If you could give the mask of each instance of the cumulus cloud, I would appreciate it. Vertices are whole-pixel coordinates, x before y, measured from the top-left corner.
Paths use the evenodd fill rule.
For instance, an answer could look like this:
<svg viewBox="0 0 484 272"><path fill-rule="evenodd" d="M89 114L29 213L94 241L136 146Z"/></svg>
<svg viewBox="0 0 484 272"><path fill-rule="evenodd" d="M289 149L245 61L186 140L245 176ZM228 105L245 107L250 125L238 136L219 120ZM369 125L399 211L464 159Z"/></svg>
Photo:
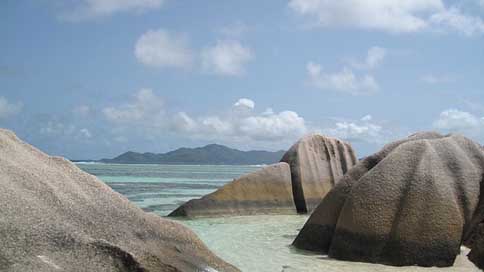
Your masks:
<svg viewBox="0 0 484 272"><path fill-rule="evenodd" d="M395 0L376 0L371 2L359 0L331 1L324 0L290 0L289 7L297 13L304 16L308 16L316 21L316 24L322 27L333 27L354 28L383 31L394 33L403 33L414 32L437 29L447 31L457 31L469 35L476 33L483 33L482 22L481 18L471 16L464 14L456 7L446 7L445 3L441 0L411 0L407 1Z"/></svg>
<svg viewBox="0 0 484 272"><path fill-rule="evenodd" d="M327 72L323 71L323 67L319 64L310 61L307 63L306 68L310 85L311 85L322 90L337 91L354 95L368 95L376 93L379 89L379 85L373 76L368 74L374 69L381 65L387 53L387 49L373 45L368 51L365 60L346 60L347 65L343 67L341 71L337 72Z"/></svg>
<svg viewBox="0 0 484 272"><path fill-rule="evenodd" d="M102 111L107 120L119 124L147 123L152 123L162 119L165 115L164 106L164 102L161 98L154 94L151 89L140 89L133 97L133 101L116 107L105 107Z"/></svg>
<svg viewBox="0 0 484 272"><path fill-rule="evenodd" d="M376 46L369 48L366 58L363 62L354 61L350 61L350 63L354 68L359 69L367 69L369 70L377 68L383 61L386 56L387 52L388 51L384 48Z"/></svg>
<svg viewBox="0 0 484 272"><path fill-rule="evenodd" d="M66 122L65 120L61 120L57 117L53 117L43 121L41 121L39 125L40 126L39 133L42 135L49 137L54 137L58 138L61 137L65 137L72 138L80 140L84 140L92 138L93 136L90 130L86 128L79 128L74 124L70 122Z"/></svg>
<svg viewBox="0 0 484 272"><path fill-rule="evenodd" d="M273 141L280 142L292 142L308 131L304 118L292 111L275 112L271 109L267 109L261 113L255 112L255 102L247 98L241 98L219 114L191 116L187 113L182 111L173 113L165 105L163 99L158 96L150 89L141 89L134 95L132 100L119 106L107 107L102 110L106 120L115 126L117 132L116 136L121 136L134 130L141 131L147 136L155 137L169 133L179 135L185 138L215 140L229 143L242 142L269 142Z"/></svg>
<svg viewBox="0 0 484 272"><path fill-rule="evenodd" d="M201 54L203 70L209 73L231 76L239 76L245 73L245 67L248 62L254 59L254 55L251 49L243 45L238 40L218 40L215 45L203 49Z"/></svg>
<svg viewBox="0 0 484 272"><path fill-rule="evenodd" d="M332 136L352 142L363 142L379 144L383 143L388 140L389 137L391 137L390 132L385 130L381 125L375 123L371 115L367 115L359 120L353 121L346 121L336 122L335 127L328 128L323 130L324 133Z"/></svg>
<svg viewBox="0 0 484 272"><path fill-rule="evenodd" d="M5 119L14 115L19 114L23 107L23 104L19 102L20 103L12 103L8 101L5 97L0 97L0 120Z"/></svg>
<svg viewBox="0 0 484 272"><path fill-rule="evenodd" d="M46 135L54 135L58 136L59 135L71 135L76 131L76 127L74 125L70 124L64 124L64 123L57 120L48 120L40 129L40 133Z"/></svg>
<svg viewBox="0 0 484 272"><path fill-rule="evenodd" d="M276 114L274 113L247 117L241 120L240 121L238 129L242 134L247 136L252 139L257 140L275 140L294 139L306 133L308 129L306 128L305 120L294 111L283 111Z"/></svg>
<svg viewBox="0 0 484 272"><path fill-rule="evenodd" d="M377 144L382 144L393 138L394 134L380 122L374 120L371 115L367 115L358 120L339 120L328 125L308 123L305 118L294 111L288 110L277 111L271 108L258 110L255 102L248 98L240 98L233 103L215 113L207 114L199 113L193 114L183 111L173 111L152 91L148 89L142 89L136 93L130 101L114 107L108 107L103 110L106 119L112 126L113 138L120 137L127 139L136 134L136 138L143 137L149 140L155 140L169 135L189 140L217 142L232 145L256 146L270 148L285 148L289 146L305 134L317 132L354 142Z"/></svg>
<svg viewBox="0 0 484 272"><path fill-rule="evenodd" d="M165 0L77 0L75 7L69 7L69 11L64 12L60 17L63 19L71 21L78 21L101 17L110 16L116 13L128 12L141 13L146 11L160 8Z"/></svg>
<svg viewBox="0 0 484 272"><path fill-rule="evenodd" d="M380 0L364 3L360 0L337 1L317 0L290 0L289 7L301 15L307 15L316 17L319 25L327 27L336 26L381 30L393 32L414 32L425 28L428 24L422 14L426 14L442 10L444 6L440 0L413 0L409 1L391 0Z"/></svg>
<svg viewBox="0 0 484 272"><path fill-rule="evenodd" d="M276 113L271 109L267 109L261 113L252 112L256 104L250 99L243 98L238 100L232 107L235 111L229 111L220 115L201 116L197 118L190 117L185 112L181 112L175 115L174 123L174 127L180 133L188 133L193 137L202 137L205 139L219 140L227 142L249 141L256 142L269 142L267 141L290 142L307 133L308 129L304 119L295 112L291 111L284 111ZM250 111L242 112L238 111L241 107Z"/></svg>
<svg viewBox="0 0 484 272"><path fill-rule="evenodd" d="M183 112L179 112L174 115L173 119L172 126L175 130L175 131L190 132L190 133L196 131L198 125L187 113Z"/></svg>
<svg viewBox="0 0 484 272"><path fill-rule="evenodd" d="M255 108L255 102L252 100L245 98L240 98L234 105L234 107L237 108L249 109L251 110Z"/></svg>
<svg viewBox="0 0 484 272"><path fill-rule="evenodd" d="M157 30L149 30L138 39L135 45L134 53L138 61L143 64L148 66L161 68L163 67L186 68L190 67L193 61L192 53L188 45L187 38L182 35L174 33L170 33L162 29Z"/></svg>
<svg viewBox="0 0 484 272"><path fill-rule="evenodd" d="M322 66L313 62L309 62L306 67L310 84L313 86L322 90L336 91L353 95L368 95L376 93L380 87L373 76L367 74L359 76L354 73L351 69L344 67L341 71L333 73L327 73L322 70Z"/></svg>
<svg viewBox="0 0 484 272"><path fill-rule="evenodd" d="M255 55L250 47L242 44L238 39L246 30L246 25L239 23L225 27L218 31L224 38L218 40L212 45L199 49L192 50L189 46L187 36L176 33L171 33L163 29L153 30L148 30L145 34L141 35L135 44L134 54L138 61L146 66L162 68L164 67L181 68L186 69L192 67L195 63L204 73L226 76L242 76L246 71L246 65L255 58Z"/></svg>
<svg viewBox="0 0 484 272"><path fill-rule="evenodd" d="M369 49L367 58L366 59L366 63L369 68L374 68L376 67L382 62L386 55L386 49L379 47L373 47Z"/></svg>
<svg viewBox="0 0 484 272"><path fill-rule="evenodd" d="M440 113L439 118L435 121L433 125L436 129L453 132L469 132L470 130L483 129L484 127L484 118L480 118L468 112L462 111L455 109L449 109Z"/></svg>
<svg viewBox="0 0 484 272"><path fill-rule="evenodd" d="M472 36L476 34L480 34L484 33L484 21L479 17L471 16L463 14L459 9L454 7L435 14L431 16L430 21L435 26L438 31L444 32L448 30L453 31L464 34L468 36Z"/></svg>

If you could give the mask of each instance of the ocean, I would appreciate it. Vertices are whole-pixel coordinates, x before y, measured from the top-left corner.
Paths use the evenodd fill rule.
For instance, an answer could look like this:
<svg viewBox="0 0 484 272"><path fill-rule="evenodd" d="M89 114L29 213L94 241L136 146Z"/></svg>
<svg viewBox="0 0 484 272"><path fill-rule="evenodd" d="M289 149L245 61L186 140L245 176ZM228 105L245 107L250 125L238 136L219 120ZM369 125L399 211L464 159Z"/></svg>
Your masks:
<svg viewBox="0 0 484 272"><path fill-rule="evenodd" d="M248 216L216 218L207 218L191 220L177 220L194 230L210 249L225 260L233 264L243 271L259 272L323 271L327 272L380 271L384 272L429 271L480 271L464 257L468 252L467 248L462 248L462 254L457 257L454 267L444 268L399 267L353 262L347 262L331 259L325 256L299 250L292 247L291 243L307 219L308 215L280 215L266 216ZM198 198L215 190L226 183L244 174L257 170L260 166L196 165L131 165L88 163L77 163L81 169L96 176L116 191L124 195L131 201L147 212L152 212L164 217L181 204L193 198Z"/></svg>

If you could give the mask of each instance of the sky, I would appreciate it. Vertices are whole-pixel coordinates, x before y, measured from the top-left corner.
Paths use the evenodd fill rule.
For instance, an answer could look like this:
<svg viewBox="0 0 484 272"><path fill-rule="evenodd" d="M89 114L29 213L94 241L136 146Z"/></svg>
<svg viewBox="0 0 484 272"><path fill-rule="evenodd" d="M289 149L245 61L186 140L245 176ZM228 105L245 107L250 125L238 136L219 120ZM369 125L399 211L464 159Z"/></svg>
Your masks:
<svg viewBox="0 0 484 272"><path fill-rule="evenodd" d="M208 1L186 0L2 0L0 7L0 127L13 130L19 137L50 154L76 159L95 159L111 157L129 150L141 152L165 152L181 147L194 147L217 143L244 150L287 150L298 138L311 133L321 133L351 142L359 157L378 151L384 144L419 131L435 130L444 133L460 133L484 144L484 0L350 0L332 1L328 0L250 1L220 0Z"/></svg>

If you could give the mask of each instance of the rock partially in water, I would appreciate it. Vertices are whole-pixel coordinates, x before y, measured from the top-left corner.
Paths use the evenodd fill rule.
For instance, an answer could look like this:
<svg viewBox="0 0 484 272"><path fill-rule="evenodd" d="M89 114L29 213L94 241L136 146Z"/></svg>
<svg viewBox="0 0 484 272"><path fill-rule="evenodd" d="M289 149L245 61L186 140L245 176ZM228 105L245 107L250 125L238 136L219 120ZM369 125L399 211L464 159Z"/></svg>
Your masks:
<svg viewBox="0 0 484 272"><path fill-rule="evenodd" d="M442 136L436 133L418 133L408 138L385 146L380 152L366 158L350 170L327 195L311 216L295 240L294 245L298 248L326 253L336 259L388 264L398 266L410 265L431 266L451 266L460 251L461 240L476 227L472 224L483 220L473 220L479 201L480 187L484 174L484 154L479 145L464 137L457 135Z"/></svg>
<svg viewBox="0 0 484 272"><path fill-rule="evenodd" d="M479 205L474 213L473 219L469 225L471 226L465 234L463 235L464 241L463 240L464 245L471 249L471 251L468 255L469 260L473 262L476 266L480 268L484 271L484 176L481 185L481 192Z"/></svg>
<svg viewBox="0 0 484 272"><path fill-rule="evenodd" d="M0 207L0 266L2 271L129 271L225 271L238 271L235 267L225 262L210 252L192 231L180 224L143 211L93 176L82 171L70 162L62 158L48 156L31 146L19 140L12 132L0 129Z"/></svg>
<svg viewBox="0 0 484 272"><path fill-rule="evenodd" d="M292 214L296 213L291 186L291 177L288 163L278 163L263 168L255 172L247 174L225 185L216 191L199 199L194 199L187 202L172 212L169 216L181 216L192 217L215 216L238 215L269 214Z"/></svg>
<svg viewBox="0 0 484 272"><path fill-rule="evenodd" d="M474 242L473 240L472 249L468 256L469 260L470 260L477 266L481 269L484 270L484 223L481 223L477 229L476 233L474 235L476 236Z"/></svg>
<svg viewBox="0 0 484 272"><path fill-rule="evenodd" d="M310 212L320 203L323 198L333 187L339 178L345 174L357 161L354 151L350 144L335 138L314 134L302 138L296 143L286 152L281 161L286 162L290 165L292 180L292 185L295 202L298 212L303 213Z"/></svg>

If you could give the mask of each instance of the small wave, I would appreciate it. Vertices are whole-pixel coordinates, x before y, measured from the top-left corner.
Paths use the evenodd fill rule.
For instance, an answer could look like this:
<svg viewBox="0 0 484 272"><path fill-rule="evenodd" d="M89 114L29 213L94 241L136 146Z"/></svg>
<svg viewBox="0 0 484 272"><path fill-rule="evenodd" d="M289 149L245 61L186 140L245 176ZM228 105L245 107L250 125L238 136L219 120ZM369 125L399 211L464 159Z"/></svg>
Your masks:
<svg viewBox="0 0 484 272"><path fill-rule="evenodd" d="M87 161L77 161L73 163L77 164L102 164L101 162Z"/></svg>

